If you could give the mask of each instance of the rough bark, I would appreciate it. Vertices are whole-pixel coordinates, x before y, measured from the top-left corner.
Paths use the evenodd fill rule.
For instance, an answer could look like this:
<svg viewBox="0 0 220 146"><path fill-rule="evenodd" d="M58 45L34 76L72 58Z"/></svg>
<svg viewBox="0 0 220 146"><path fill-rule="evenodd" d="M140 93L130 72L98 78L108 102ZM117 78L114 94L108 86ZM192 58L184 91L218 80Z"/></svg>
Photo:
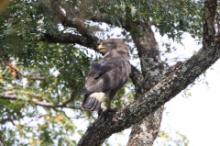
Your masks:
<svg viewBox="0 0 220 146"><path fill-rule="evenodd" d="M46 42L53 43L70 44L70 43L75 44L77 44L88 47L89 48L93 48L95 51L97 46L97 41L94 41L88 38L78 35L70 33L54 34L53 34L46 33L42 35L41 40Z"/></svg>
<svg viewBox="0 0 220 146"><path fill-rule="evenodd" d="M156 110L156 112L152 113L143 120L144 121L137 124L135 124L132 128L132 130L129 137L128 146L152 146L157 136L159 131L162 118L163 110L163 106Z"/></svg>
<svg viewBox="0 0 220 146"><path fill-rule="evenodd" d="M76 29L78 32L79 33L83 36L91 40L91 41L95 41L96 42L98 40L97 37L96 37L91 33L90 32L88 29L88 25L85 24L84 21L85 23L84 19L72 17L72 15L69 15L64 8L62 8L60 3L62 2L58 0L50 0L52 9L54 9L54 11L56 15L60 21L64 26L68 26L71 27L76 28Z"/></svg>
<svg viewBox="0 0 220 146"><path fill-rule="evenodd" d="M120 131L131 126L132 125L137 123L156 110L162 105L188 86L192 82L219 58L219 54L220 44L215 44L212 39L215 34L210 34L210 36L203 40L203 47L197 54L193 56L188 60L183 63L179 63L157 84L147 92L144 96L128 106L114 114L110 117L106 118L101 117L95 121L92 125L90 125L84 136L81 139L78 144L78 146L86 146L90 145L93 146L97 146L101 144L107 138L112 134ZM216 0L208 0L205 2L204 19L204 36L214 28L214 25L212 19L207 19L215 16L216 8Z"/></svg>
<svg viewBox="0 0 220 146"><path fill-rule="evenodd" d="M206 43L208 42L212 42L214 41L215 33L214 20L215 22L216 12L217 4L216 0L205 0L204 5L205 3L204 11L204 15L203 32L203 46L206 47L211 43Z"/></svg>
<svg viewBox="0 0 220 146"><path fill-rule="evenodd" d="M49 42L53 42L68 43L75 43L92 48L97 51L96 48L97 44L99 40L93 33L91 33L89 29L87 24L86 24L84 19L72 17L72 15L69 15L64 8L61 7L61 1L57 0L50 0L51 6L51 7L54 11L55 15L62 24L63 26L75 28L77 32L76 34L66 33L59 37L55 35L49 34L45 34L41 39Z"/></svg>
<svg viewBox="0 0 220 146"><path fill-rule="evenodd" d="M143 94L156 84L161 78L164 71L164 68L161 62L158 45L154 36L154 34L148 22L146 21L145 23L141 23L135 26L136 30L135 31L136 33L131 34L134 41L137 47L139 56L140 58L142 74L143 74L143 82L141 87L136 90L137 96L137 98L141 98ZM163 106L156 111L156 112L151 114L144 119L143 122L138 123L133 126L132 129L127 146L152 146L153 143L158 134L162 117L163 110ZM131 26L130 26L129 28L135 28Z"/></svg>

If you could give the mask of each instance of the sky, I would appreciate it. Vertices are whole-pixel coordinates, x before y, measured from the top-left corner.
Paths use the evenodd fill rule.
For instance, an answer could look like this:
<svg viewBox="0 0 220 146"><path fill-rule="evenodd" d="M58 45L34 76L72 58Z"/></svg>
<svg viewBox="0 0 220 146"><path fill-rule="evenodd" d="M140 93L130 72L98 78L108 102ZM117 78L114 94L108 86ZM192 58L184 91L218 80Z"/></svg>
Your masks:
<svg viewBox="0 0 220 146"><path fill-rule="evenodd" d="M219 115L220 107L220 96L219 92L220 82L220 59L210 68L206 71L205 75L202 75L199 80L196 81L194 85L189 86L186 90L182 92L169 102L166 104L166 108L164 114L162 123L161 130L169 131L173 132L176 131L186 136L189 141L189 146L220 146L219 136L220 128L220 113Z"/></svg>
<svg viewBox="0 0 220 146"><path fill-rule="evenodd" d="M189 146L220 146L219 136L220 128L220 113L219 115L220 107L220 96L219 92L220 88L220 60L214 64L190 86L175 97L165 105L166 108L164 112L162 122L161 129L170 133L174 133L177 132L185 136L189 141ZM189 57L199 49L202 46L196 42L188 33L183 35L182 47L178 44L174 44L178 48L175 52L168 55L168 57L172 59L176 55L184 60L184 59ZM158 35L157 38L161 39ZM160 146L155 144L154 146ZM169 146L175 146L174 144ZM175 140L175 134L174 137Z"/></svg>

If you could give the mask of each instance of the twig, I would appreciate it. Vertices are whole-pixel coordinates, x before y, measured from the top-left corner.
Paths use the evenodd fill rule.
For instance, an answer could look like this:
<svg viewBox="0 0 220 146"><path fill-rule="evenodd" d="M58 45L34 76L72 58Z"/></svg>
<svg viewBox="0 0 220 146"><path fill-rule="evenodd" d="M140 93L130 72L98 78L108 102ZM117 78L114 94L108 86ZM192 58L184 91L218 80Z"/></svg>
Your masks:
<svg viewBox="0 0 220 146"><path fill-rule="evenodd" d="M3 99L8 100L19 101L30 102L35 104L36 105L48 108L66 108L77 109L81 109L81 107L71 106L67 106L67 104L56 104L43 101L39 101L35 99L26 100L24 99L19 98L13 93L3 92L5 93L0 93L0 98ZM65 101L64 103L66 103Z"/></svg>

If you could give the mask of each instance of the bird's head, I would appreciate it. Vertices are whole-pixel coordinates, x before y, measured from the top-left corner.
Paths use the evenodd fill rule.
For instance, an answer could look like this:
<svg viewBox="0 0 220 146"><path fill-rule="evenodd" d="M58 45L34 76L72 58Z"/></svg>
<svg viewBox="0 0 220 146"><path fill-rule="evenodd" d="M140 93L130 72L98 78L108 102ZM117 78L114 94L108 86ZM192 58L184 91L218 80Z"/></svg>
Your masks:
<svg viewBox="0 0 220 146"><path fill-rule="evenodd" d="M103 41L98 45L98 47L97 48L99 52L101 52L104 56L107 52L111 51L112 52L118 52L116 53L121 54L128 55L128 48L127 46L122 39L108 39Z"/></svg>

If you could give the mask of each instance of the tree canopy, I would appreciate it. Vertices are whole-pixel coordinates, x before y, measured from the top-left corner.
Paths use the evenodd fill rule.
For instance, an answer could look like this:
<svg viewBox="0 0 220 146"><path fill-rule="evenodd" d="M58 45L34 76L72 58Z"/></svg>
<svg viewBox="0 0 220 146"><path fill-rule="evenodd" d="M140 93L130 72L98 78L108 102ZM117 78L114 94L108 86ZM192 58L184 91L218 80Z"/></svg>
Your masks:
<svg viewBox="0 0 220 146"><path fill-rule="evenodd" d="M219 47L214 37L218 32L214 27L218 14L216 10L217 4L215 0L198 1L192 0L121 0L67 0L63 1L55 0L14 0L0 6L0 112L0 142L6 145L78 145L99 145L112 134L136 124L152 113L191 83L212 64L220 57L216 53ZM132 59L140 60L140 64L135 64L132 68L132 73L128 83L117 95L113 105L120 110L107 119L97 118L81 109L82 98L80 93L91 62L98 60L101 56L96 47L99 41L110 37L122 37L130 47L130 54ZM190 59L184 62L179 62L173 67L168 66L166 62L160 59L161 55L154 36L152 28L161 35L165 35L174 41L181 42L182 34L187 32L204 44L202 49ZM75 120L87 120L90 126L85 134ZM82 137L78 144L78 136ZM113 35L119 31L119 36Z"/></svg>

